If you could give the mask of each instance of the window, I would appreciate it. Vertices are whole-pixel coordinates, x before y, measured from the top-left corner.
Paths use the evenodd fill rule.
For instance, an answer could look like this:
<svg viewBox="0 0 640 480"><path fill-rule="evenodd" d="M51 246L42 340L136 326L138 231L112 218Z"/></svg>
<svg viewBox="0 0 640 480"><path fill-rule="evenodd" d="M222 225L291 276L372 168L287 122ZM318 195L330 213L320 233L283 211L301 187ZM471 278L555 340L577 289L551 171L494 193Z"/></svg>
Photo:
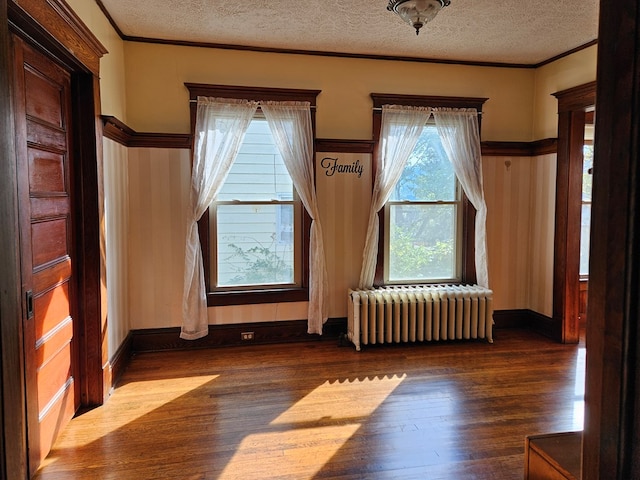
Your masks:
<svg viewBox="0 0 640 480"><path fill-rule="evenodd" d="M454 173L453 166L446 156L432 117L424 127L418 142L407 162L401 176L384 208L380 212L380 229L375 284L446 283L476 283L474 236L475 210L465 195ZM428 107L474 108L480 115L485 98L442 97L380 94L371 94L373 101L373 136L377 150L381 133L381 110L383 105L402 105Z"/></svg>
<svg viewBox="0 0 640 480"><path fill-rule="evenodd" d="M588 279L589 271L590 227L591 213L592 174L593 162L593 154L594 148L592 143L583 145L583 162L581 210L580 256L580 278Z"/></svg>
<svg viewBox="0 0 640 480"><path fill-rule="evenodd" d="M238 155L217 197L198 223L204 264L208 306L297 301L309 301L309 245L311 220L298 196L272 136L266 120L259 109L248 129ZM193 136L196 120L196 101L198 96L264 101L305 101L311 103L311 129L315 131L315 109L317 90L303 90L198 84L186 83L191 102L191 127Z"/></svg>
<svg viewBox="0 0 640 480"><path fill-rule="evenodd" d="M212 265L210 283L213 290L222 290L240 287L249 289L286 286L301 286L301 248L302 206L265 118L254 118L248 129L238 155L220 192L210 208L210 238L216 239L211 246Z"/></svg>
<svg viewBox="0 0 640 480"><path fill-rule="evenodd" d="M460 189L453 168L443 148L435 124L424 125L422 133L385 208L385 254L385 283L437 282L441 281L454 282L460 281L462 217Z"/></svg>

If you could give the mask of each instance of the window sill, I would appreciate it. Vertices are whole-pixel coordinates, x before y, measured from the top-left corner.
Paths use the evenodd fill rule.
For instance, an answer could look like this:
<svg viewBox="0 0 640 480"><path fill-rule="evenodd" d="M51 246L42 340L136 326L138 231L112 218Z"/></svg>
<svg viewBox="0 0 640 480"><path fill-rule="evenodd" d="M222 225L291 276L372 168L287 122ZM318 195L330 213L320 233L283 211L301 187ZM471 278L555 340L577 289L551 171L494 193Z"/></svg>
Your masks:
<svg viewBox="0 0 640 480"><path fill-rule="evenodd" d="M209 307L214 306L226 306L231 305L254 304L279 303L288 302L300 302L309 300L309 293L307 288L286 288L284 289L250 290L232 291L208 292L207 297L207 304Z"/></svg>

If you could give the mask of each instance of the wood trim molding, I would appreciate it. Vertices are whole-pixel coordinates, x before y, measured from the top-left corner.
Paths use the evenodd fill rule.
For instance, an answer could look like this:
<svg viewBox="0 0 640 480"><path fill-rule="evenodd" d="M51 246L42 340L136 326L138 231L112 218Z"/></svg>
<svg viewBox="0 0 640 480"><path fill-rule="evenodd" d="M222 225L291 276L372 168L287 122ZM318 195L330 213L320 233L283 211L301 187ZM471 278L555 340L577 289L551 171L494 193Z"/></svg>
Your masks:
<svg viewBox="0 0 640 480"><path fill-rule="evenodd" d="M535 68L538 68L554 62L558 60L566 57L590 47L598 44L598 38L574 48L555 56L534 65Z"/></svg>
<svg viewBox="0 0 640 480"><path fill-rule="evenodd" d="M307 320L251 323L209 326L209 336L193 341L180 339L180 327L132 330L113 358L114 371L113 376L115 384L119 376L114 365L119 364L121 369L125 367L130 357L136 353L175 350L225 347L230 346L245 346L253 344L271 344L316 341L338 341L339 346L351 344L340 341L347 330L347 318L331 318L324 324L322 337L307 334ZM518 310L498 310L493 313L496 329L513 328L530 328L547 336L546 327L551 319L539 313L526 309ZM242 332L254 332L254 341L241 341Z"/></svg>
<svg viewBox="0 0 640 480"><path fill-rule="evenodd" d="M579 324L579 258L581 202L584 134L587 115L586 111L592 109L596 100L596 82L590 82L568 89L554 93L558 103L558 133L554 243L553 302L554 338L565 343L577 343L580 337Z"/></svg>
<svg viewBox="0 0 640 480"><path fill-rule="evenodd" d="M242 86L190 83L184 83L185 87L189 90L190 96L190 100L196 100L198 96L242 99L258 101L290 101L294 99L298 101L308 101L312 106L316 106L316 99L321 90L278 88Z"/></svg>
<svg viewBox="0 0 640 480"><path fill-rule="evenodd" d="M251 323L223 325L209 325L209 333L206 337L196 340L183 340L179 338L180 332L180 327L170 328L131 330L131 353L159 351L192 349L259 344L286 343L329 340L334 342L347 331L347 318L332 318L325 323L322 336L307 334L308 325L306 320ZM242 332L253 332L255 340L249 341L240 340Z"/></svg>
<svg viewBox="0 0 640 480"><path fill-rule="evenodd" d="M558 113L565 113L580 110L584 111L587 107L595 105L596 99L596 82L594 81L553 93L552 95L556 97L558 101Z"/></svg>
<svg viewBox="0 0 640 480"><path fill-rule="evenodd" d="M95 0L96 3L118 35L122 40L126 40L126 36L119 27L111 15L106 8L101 0Z"/></svg>
<svg viewBox="0 0 640 480"><path fill-rule="evenodd" d="M592 231L590 249L588 316L586 337L588 345L586 364L585 407L582 472L584 480L640 478L640 355L640 330L638 326L640 299L637 293L640 282L640 225L638 221L640 206L640 171L637 164L640 153L640 63L631 60L640 57L640 4L635 0L600 0L600 31L601 41L598 46L595 138L592 215Z"/></svg>
<svg viewBox="0 0 640 480"><path fill-rule="evenodd" d="M0 251L0 341L0 375L2 375L2 388L0 388L0 448L0 479L28 479L26 464L27 452L26 435L24 357L22 346L22 317L23 313L19 250L18 207L18 182L16 168L15 141L11 74L12 70L12 55L7 13L7 0L0 0L0 243L3 247Z"/></svg>
<svg viewBox="0 0 640 480"><path fill-rule="evenodd" d="M521 68L528 69L537 67L537 65L528 64L472 61L414 57L410 56L404 56L365 54L358 54L343 52L319 51L284 48L275 48L254 46L233 44L225 44L209 42L200 42L160 39L125 35L122 40L134 42L167 45L229 50L246 51L264 53L290 54L310 56L317 56L343 58L408 62L441 64L505 68Z"/></svg>
<svg viewBox="0 0 640 480"><path fill-rule="evenodd" d="M379 93L371 93L370 95L373 101L373 108L378 109L385 105L404 105L440 108L438 107L457 108L474 108L481 114L483 105L489 98L471 97L433 96L417 95L406 95Z"/></svg>
<svg viewBox="0 0 640 480"><path fill-rule="evenodd" d="M372 154L374 149L374 140L357 140L335 139L316 139L315 143L316 147L316 152L328 152L351 153Z"/></svg>
<svg viewBox="0 0 640 480"><path fill-rule="evenodd" d="M191 149L191 135L185 134L137 132L118 119L114 116L102 115L104 137L127 147L166 148ZM522 157L537 156L552 153L557 153L557 138L550 138L531 142L511 142L489 141L481 142L482 156L518 156ZM373 140L330 139L319 138L315 140L316 152L332 152L373 154L375 144Z"/></svg>
<svg viewBox="0 0 640 480"><path fill-rule="evenodd" d="M557 138L549 138L530 142L511 142L485 141L481 142L481 150L483 156L516 156L523 157L538 156L548 154L557 153Z"/></svg>
<svg viewBox="0 0 640 480"><path fill-rule="evenodd" d="M106 292L106 265L101 254L102 225L101 221L104 213L104 197L102 171L103 151L102 125L100 121L100 81L98 76L76 72L72 77L73 113L74 126L73 134L76 139L74 149L75 156L73 178L76 200L76 229L75 237L77 257L75 272L77 276L77 288L79 307L83 317L81 341L79 348L81 379L81 394L83 406L101 405L108 397L110 381L106 373L108 370Z"/></svg>
<svg viewBox="0 0 640 480"><path fill-rule="evenodd" d="M510 310L495 310L493 313L494 325L496 329L509 328L528 328L530 325L530 319L529 314L530 310L524 309L514 309Z"/></svg>
<svg viewBox="0 0 640 480"><path fill-rule="evenodd" d="M103 127L103 133L104 137L131 148L139 147L144 148L166 148L191 149L191 136L187 134L157 133L137 132L132 129L115 117L102 115Z"/></svg>
<svg viewBox="0 0 640 480"><path fill-rule="evenodd" d="M494 311L493 316L496 328L527 328L548 337L553 338L552 331L553 320L547 316L529 309L515 309L511 310L498 310Z"/></svg>
<svg viewBox="0 0 640 480"><path fill-rule="evenodd" d="M130 332L110 360L111 384L110 383L112 389L116 386L118 382L128 365L133 354L133 334Z"/></svg>
<svg viewBox="0 0 640 480"><path fill-rule="evenodd" d="M62 49L66 58L76 64L80 64L95 75L99 75L100 58L108 52L102 44L69 6L62 0L8 0L9 22L16 28L43 45L51 44L52 37L59 44L53 46L54 53L59 54Z"/></svg>

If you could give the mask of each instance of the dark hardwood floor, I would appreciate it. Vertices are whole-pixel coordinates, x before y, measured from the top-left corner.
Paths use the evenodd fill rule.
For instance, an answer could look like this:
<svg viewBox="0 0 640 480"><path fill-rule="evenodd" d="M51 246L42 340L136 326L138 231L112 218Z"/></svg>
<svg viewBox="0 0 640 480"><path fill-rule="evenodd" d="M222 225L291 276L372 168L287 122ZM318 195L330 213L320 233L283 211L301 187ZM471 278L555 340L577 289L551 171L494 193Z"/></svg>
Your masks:
<svg viewBox="0 0 640 480"><path fill-rule="evenodd" d="M330 341L143 354L135 356L109 401L104 406L77 416L63 433L35 478L40 479L249 479L522 479L525 435L583 429L584 345L561 345L529 331L504 329L495 331L495 343L473 342L370 347L359 353Z"/></svg>

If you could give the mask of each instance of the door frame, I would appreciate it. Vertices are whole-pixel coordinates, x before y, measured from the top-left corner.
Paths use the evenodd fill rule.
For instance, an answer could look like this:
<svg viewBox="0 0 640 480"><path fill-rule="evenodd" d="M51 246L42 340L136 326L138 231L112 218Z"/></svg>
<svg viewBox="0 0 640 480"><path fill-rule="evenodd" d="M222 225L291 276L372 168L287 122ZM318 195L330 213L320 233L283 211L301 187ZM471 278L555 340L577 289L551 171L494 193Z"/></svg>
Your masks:
<svg viewBox="0 0 640 480"><path fill-rule="evenodd" d="M2 388L0 388L0 426L2 435L0 435L0 478L26 478L26 416L24 398L24 370L22 346L22 314L20 288L21 282L19 253L17 248L10 248L18 245L17 179L14 144L15 135L13 115L12 68L8 25L7 0L0 0L0 246L0 272L0 353L0 374L2 378Z"/></svg>
<svg viewBox="0 0 640 480"><path fill-rule="evenodd" d="M581 85L552 94L558 99L558 137L554 250L553 299L553 329L551 333L553 338L563 343L578 343L580 336L579 304L580 290L580 232L584 131L587 114L587 109L595 105L596 81Z"/></svg>
<svg viewBox="0 0 640 480"><path fill-rule="evenodd" d="M99 77L100 58L108 52L63 0L19 0L0 0L0 68L0 85L9 87L0 89L1 124L0 151L6 161L0 163L1 200L0 215L2 226L0 237L8 248L0 248L0 264L3 269L0 297L0 340L2 348L1 363L3 376L0 398L4 444L0 438L2 466L0 478L27 478L28 465L26 452L27 438L25 407L30 398L26 394L24 383L24 352L22 348L22 326L23 304L20 285L19 240L17 209L17 182L14 141L15 137L12 92L13 65L9 37L14 33L48 55L71 73L72 117L75 125L71 145L75 162L71 180L75 191L74 210L76 258L74 273L79 286L77 291L79 328L78 344L79 354L79 375L81 407L101 405L107 399L111 386L111 371L108 359L106 312L106 276L103 244L102 135Z"/></svg>

